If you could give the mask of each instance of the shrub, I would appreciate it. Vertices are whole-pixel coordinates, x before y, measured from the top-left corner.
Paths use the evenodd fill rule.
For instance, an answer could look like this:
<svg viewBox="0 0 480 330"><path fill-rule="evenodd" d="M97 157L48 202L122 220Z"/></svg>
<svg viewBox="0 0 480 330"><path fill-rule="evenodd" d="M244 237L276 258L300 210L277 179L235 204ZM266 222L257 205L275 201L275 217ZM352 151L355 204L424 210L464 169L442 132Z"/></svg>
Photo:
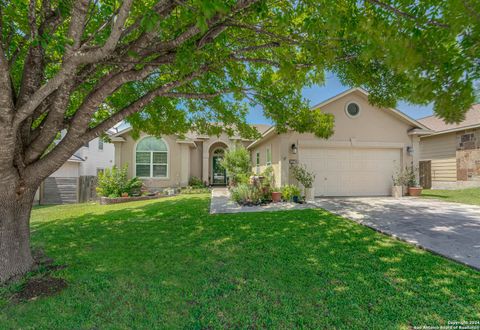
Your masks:
<svg viewBox="0 0 480 330"><path fill-rule="evenodd" d="M300 190L297 186L293 185L286 185L281 188L282 198L286 201L290 201L292 200L294 196L300 196Z"/></svg>
<svg viewBox="0 0 480 330"><path fill-rule="evenodd" d="M395 186L401 186L414 187L418 186L417 178L416 173L416 169L412 166L408 167L407 165L403 171L401 168L397 170L395 174L392 178L394 187Z"/></svg>
<svg viewBox="0 0 480 330"><path fill-rule="evenodd" d="M249 153L244 147L238 147L234 149L229 149L225 154L223 159L220 164L224 167L230 179L230 183L234 186L241 182L244 182L250 176L251 172L251 165Z"/></svg>
<svg viewBox="0 0 480 330"><path fill-rule="evenodd" d="M98 181L96 190L99 196L107 196L111 198L120 197L124 193L128 193L131 197L131 195L140 194L143 183L136 177L128 181L127 175L128 165L126 165L122 168L118 168L114 166L110 169L107 167L103 173L99 173L98 177Z"/></svg>
<svg viewBox="0 0 480 330"><path fill-rule="evenodd" d="M416 169L412 166L405 168L405 180L404 185L406 185L408 187L417 187L418 185L416 174Z"/></svg>
<svg viewBox="0 0 480 330"><path fill-rule="evenodd" d="M254 185L250 185L242 183L231 189L231 199L236 202L242 205L247 205L251 204L256 205L260 204L262 201L262 190L258 187Z"/></svg>
<svg viewBox="0 0 480 330"><path fill-rule="evenodd" d="M143 182L139 179L136 177L135 177L130 180L127 183L125 187L125 191L124 192L128 193L129 196L141 195L142 191Z"/></svg>
<svg viewBox="0 0 480 330"><path fill-rule="evenodd" d="M264 178L263 184L266 186L267 185L273 188L275 185L273 166L268 166L261 174Z"/></svg>
<svg viewBox="0 0 480 330"><path fill-rule="evenodd" d="M191 176L189 180L189 181L188 185L191 187L196 187L201 188L205 187L205 185L203 181L199 178L195 176Z"/></svg>
<svg viewBox="0 0 480 330"><path fill-rule="evenodd" d="M299 182L306 188L312 188L315 178L315 174L312 174L314 173L308 171L305 165L292 165L291 168L292 174L295 179Z"/></svg>
<svg viewBox="0 0 480 330"><path fill-rule="evenodd" d="M251 175L251 173L240 173L242 174L237 174L236 178L235 179L233 183L232 181L232 185L245 184L249 184Z"/></svg>

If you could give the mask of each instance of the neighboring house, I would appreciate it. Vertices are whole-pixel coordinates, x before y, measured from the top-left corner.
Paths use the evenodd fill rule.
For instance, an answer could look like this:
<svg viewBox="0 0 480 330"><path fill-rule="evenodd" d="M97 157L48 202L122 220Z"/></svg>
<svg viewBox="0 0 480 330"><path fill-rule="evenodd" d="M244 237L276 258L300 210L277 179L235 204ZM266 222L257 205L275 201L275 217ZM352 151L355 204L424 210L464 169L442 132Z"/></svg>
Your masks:
<svg viewBox="0 0 480 330"><path fill-rule="evenodd" d="M95 176L106 168L111 168L114 164L114 144L105 142L98 138L95 138L83 146L64 164L55 172L50 177L70 177L91 176Z"/></svg>
<svg viewBox="0 0 480 330"><path fill-rule="evenodd" d="M82 147L73 155L56 171L43 182L36 196L36 201L41 204L58 204L82 202L87 201L95 196L95 176L106 168L114 166L114 147L112 143L107 143L98 138L94 139Z"/></svg>
<svg viewBox="0 0 480 330"><path fill-rule="evenodd" d="M466 114L465 119L461 122L457 124L447 124L441 119L435 116L429 116L418 121L433 131L430 135L422 136L421 141L420 164L420 175L422 183L426 188L441 189L456 189L480 186L480 103L472 107Z"/></svg>
<svg viewBox="0 0 480 330"><path fill-rule="evenodd" d="M408 165L418 165L420 135L432 133L427 127L395 109L374 107L368 103L368 94L361 89L353 88L314 107L335 115L335 134L327 140L316 137L312 134L301 134L293 131L279 135L273 127L258 127L263 136L255 141L244 140L239 137L190 135L183 139L169 135L160 139L143 135L136 142L130 135L130 129L126 129L114 135L112 141L115 145L115 163L118 167L129 163L129 177L137 176L143 179L147 187L152 190L175 186L185 186L191 176L200 177L207 184L226 184L225 172L217 165L225 150L239 143L250 149L254 172L261 173L268 165L273 167L277 186L294 183L290 175L290 164L301 163L316 174L315 187L317 196L378 196L391 194L392 178L395 172Z"/></svg>

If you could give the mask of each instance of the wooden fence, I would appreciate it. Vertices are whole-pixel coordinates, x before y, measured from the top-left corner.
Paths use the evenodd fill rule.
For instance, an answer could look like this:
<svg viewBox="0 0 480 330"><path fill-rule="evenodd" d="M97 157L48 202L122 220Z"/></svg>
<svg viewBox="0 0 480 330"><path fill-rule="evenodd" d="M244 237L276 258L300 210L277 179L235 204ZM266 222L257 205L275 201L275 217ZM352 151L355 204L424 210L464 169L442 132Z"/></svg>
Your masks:
<svg viewBox="0 0 480 330"><path fill-rule="evenodd" d="M95 200L97 199L95 187L96 189L97 177L95 176L81 176L79 177L49 177L41 184L39 194L39 204L60 204L81 203Z"/></svg>

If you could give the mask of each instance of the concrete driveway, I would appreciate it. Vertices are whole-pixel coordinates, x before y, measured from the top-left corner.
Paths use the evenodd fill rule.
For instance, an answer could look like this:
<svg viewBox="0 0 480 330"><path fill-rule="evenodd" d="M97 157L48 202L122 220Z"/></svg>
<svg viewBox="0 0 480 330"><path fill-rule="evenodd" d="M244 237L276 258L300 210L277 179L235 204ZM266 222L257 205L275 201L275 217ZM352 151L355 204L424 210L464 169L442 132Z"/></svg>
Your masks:
<svg viewBox="0 0 480 330"><path fill-rule="evenodd" d="M316 200L316 205L332 212L401 239L420 246L426 249L471 266L480 270L480 207L455 203L449 203L436 200L411 198L394 199L390 198L326 198Z"/></svg>

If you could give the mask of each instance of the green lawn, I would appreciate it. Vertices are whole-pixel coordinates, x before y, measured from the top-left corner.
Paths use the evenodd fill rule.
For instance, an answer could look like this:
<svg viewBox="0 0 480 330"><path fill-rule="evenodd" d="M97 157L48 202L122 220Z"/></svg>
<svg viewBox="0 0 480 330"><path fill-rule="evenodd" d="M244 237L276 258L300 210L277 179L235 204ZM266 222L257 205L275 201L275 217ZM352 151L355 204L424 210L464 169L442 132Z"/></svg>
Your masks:
<svg viewBox="0 0 480 330"><path fill-rule="evenodd" d="M480 188L469 188L471 189L453 190L424 190L422 193L422 197L427 198L433 198L451 202L465 203L466 204L480 205Z"/></svg>
<svg viewBox="0 0 480 330"><path fill-rule="evenodd" d="M466 267L375 232L369 229L321 210L314 210L210 216L208 212L209 200L208 195L191 195L158 200L106 206L83 205L44 207L35 209L32 216L33 242L36 247L44 248L47 254L68 267L52 274L68 280L69 286L58 295L21 303L6 302L5 297L19 286L0 289L0 329L20 328L63 329L140 329L165 328L169 329L240 328L276 328L409 329L417 325L437 325L460 320L480 320L480 273Z"/></svg>

